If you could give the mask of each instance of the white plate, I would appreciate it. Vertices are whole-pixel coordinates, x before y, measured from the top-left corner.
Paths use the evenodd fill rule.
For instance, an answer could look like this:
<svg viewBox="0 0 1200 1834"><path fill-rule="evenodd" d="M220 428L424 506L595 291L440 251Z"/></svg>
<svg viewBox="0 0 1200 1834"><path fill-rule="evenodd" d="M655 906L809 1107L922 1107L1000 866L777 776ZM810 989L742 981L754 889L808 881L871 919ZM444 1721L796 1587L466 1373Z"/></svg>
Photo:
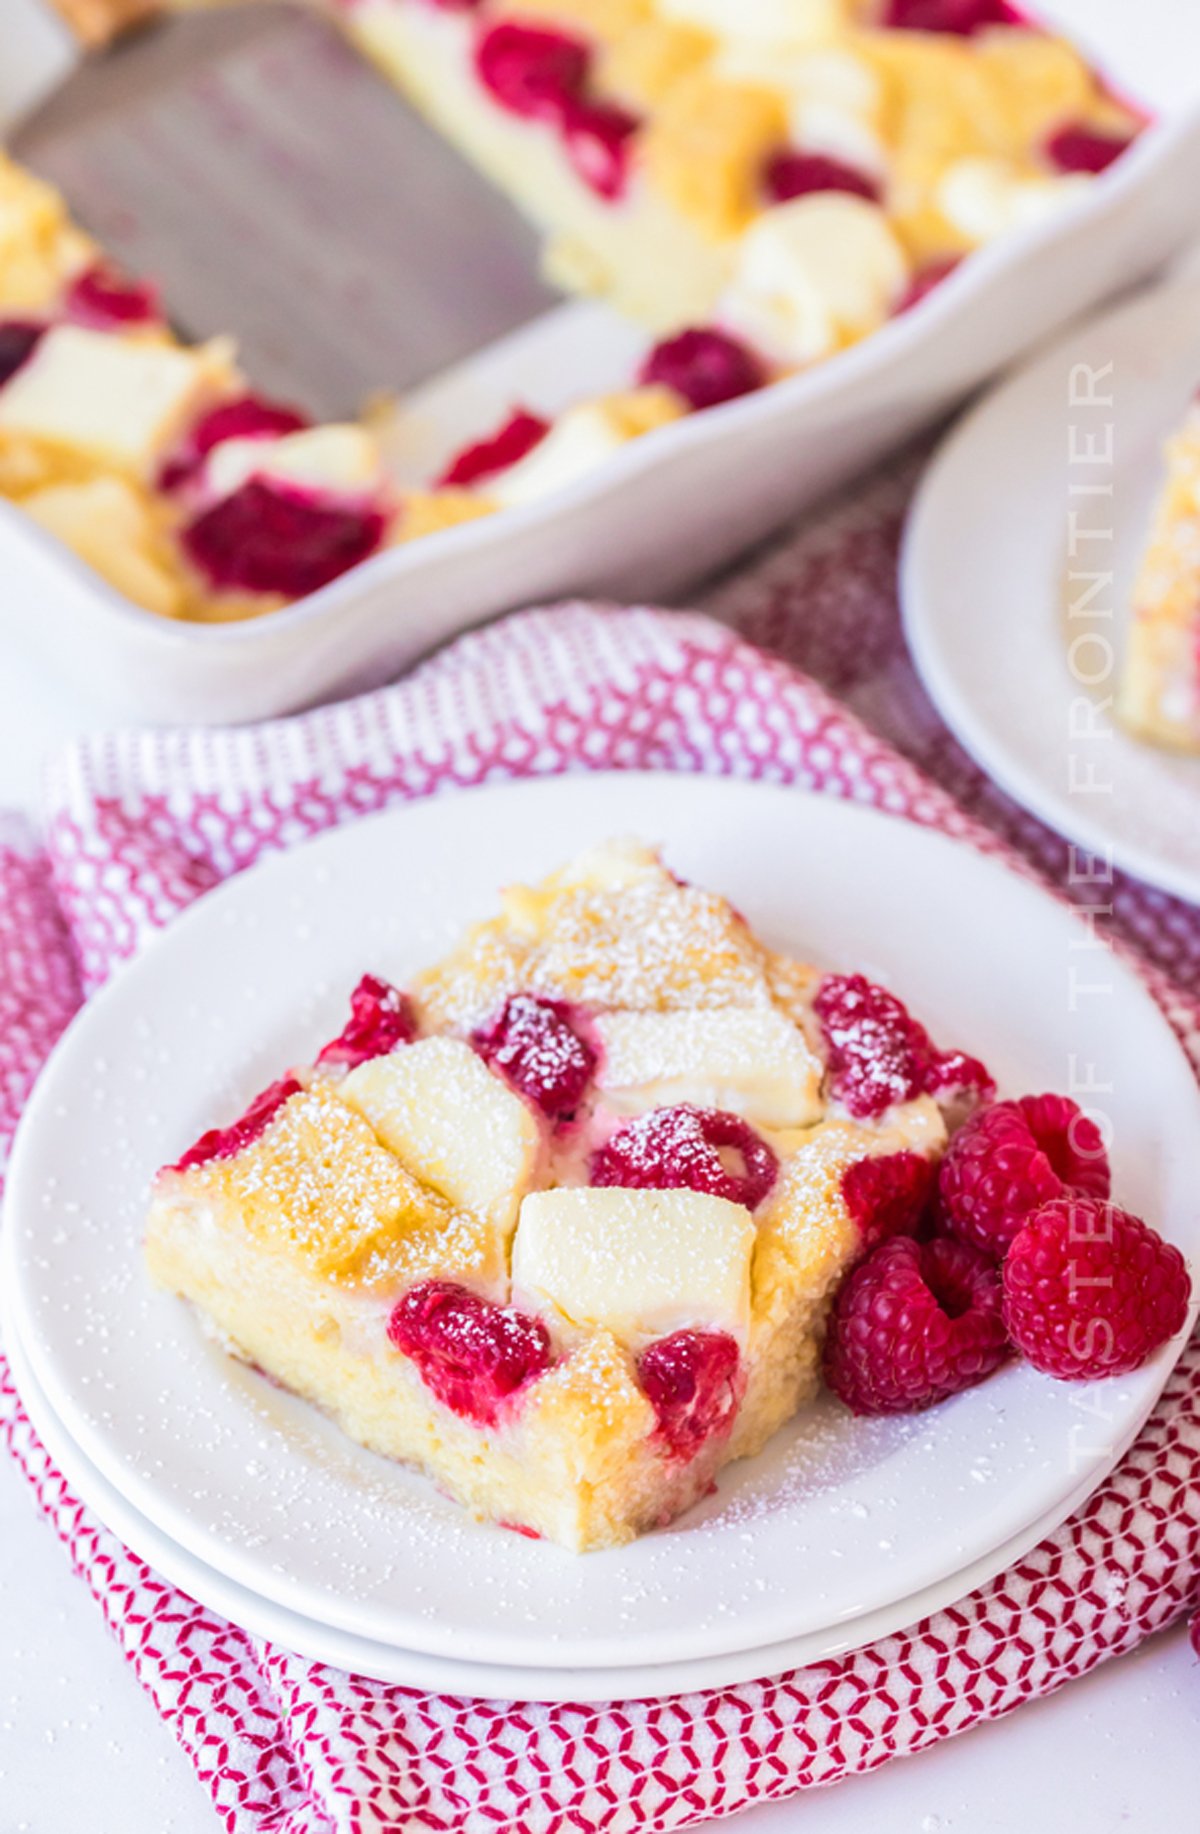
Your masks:
<svg viewBox="0 0 1200 1834"><path fill-rule="evenodd" d="M187 1552L134 1508L89 1462L59 1420L36 1381L12 1318L7 1318L2 1333L11 1371L38 1436L78 1496L112 1532L170 1583L240 1627L303 1656L368 1678L458 1697L547 1702L591 1702L661 1698L764 1679L843 1654L922 1621L933 1612L955 1604L1013 1564L1054 1529L1067 1511L1058 1510L988 1557L911 1598L855 1620L849 1629L824 1631L754 1649L673 1664L597 1669L513 1667L441 1658L380 1643L307 1619L246 1589Z"/></svg>
<svg viewBox="0 0 1200 1834"><path fill-rule="evenodd" d="M1062 1086L1074 1061L1108 1084L1119 1190L1191 1252L1200 1238L1193 1196L1200 1170L1200 1093L1166 1023L1135 979L1114 959L1088 963L1108 992L1071 1013L1068 989L1083 934L1073 917L1035 888L944 838L842 803L773 787L664 776L570 777L483 790L408 807L346 828L271 862L200 901L83 1011L45 1070L17 1137L7 1191L7 1261L13 1309L37 1379L74 1439L108 1481L170 1537L241 1585L308 1618L408 1650L515 1666L626 1668L722 1654L841 1625L905 1599L982 1558L1097 1482L1154 1403L1174 1356L1166 1351L1138 1375L1094 1389L1057 1386L1018 1366L923 1418L857 1422L830 1401L805 1412L757 1460L730 1469L716 1495L673 1526L626 1549L580 1557L472 1522L424 1481L351 1446L323 1417L217 1351L182 1305L150 1290L137 1253L147 1175L328 1031L365 966L401 981L467 921L492 909L497 883L538 874L595 837L633 831L663 840L679 872L725 891L771 939L837 964L857 964L901 987L940 1037L983 1051L1005 1087Z"/></svg>
<svg viewBox="0 0 1200 1834"><path fill-rule="evenodd" d="M1019 353L1125 283L1151 272L1200 227L1200 131L1192 16L1174 0L1058 0L1039 9L1162 118L1069 215L1022 231L975 256L928 302L837 359L718 411L693 416L625 448L604 466L551 499L389 550L293 607L244 624L203 626L162 620L124 601L12 506L0 502L1 618L9 641L30 647L75 679L106 712L157 720L243 720L272 714L387 678L455 633L506 607L577 592L646 598L675 595L929 421ZM488 427L518 399L552 412L581 395L627 385L641 342L631 327L600 307L576 304L551 313L437 379L410 399L413 414L436 429L431 454Z"/></svg>
<svg viewBox="0 0 1200 1834"><path fill-rule="evenodd" d="M1200 280L1154 290L1074 331L984 400L946 440L926 475L907 526L901 581L907 635L919 673L944 718L970 752L1006 790L1059 831L1152 884L1200 902L1200 762L1135 741L1114 726L1109 713L1128 607L1163 468L1162 440L1177 426L1200 378ZM1071 568L1103 575L1085 617L1078 610L1093 583L1068 580ZM1111 379L1090 385L1079 366L1098 374L1112 364ZM1088 389L1113 405L1080 405ZM1112 531L1091 541L1083 530ZM1077 557L1071 561L1072 511Z"/></svg>

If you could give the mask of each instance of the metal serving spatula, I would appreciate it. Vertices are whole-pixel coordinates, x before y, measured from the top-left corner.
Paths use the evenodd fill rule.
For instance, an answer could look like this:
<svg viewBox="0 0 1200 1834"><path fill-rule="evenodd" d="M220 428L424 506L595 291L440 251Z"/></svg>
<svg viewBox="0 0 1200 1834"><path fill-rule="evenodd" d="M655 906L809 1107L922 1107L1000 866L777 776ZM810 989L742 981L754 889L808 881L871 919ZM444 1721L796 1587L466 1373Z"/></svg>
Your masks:
<svg viewBox="0 0 1200 1834"><path fill-rule="evenodd" d="M126 268L157 280L173 321L190 338L232 332L254 384L328 418L351 414L373 393L404 388L443 369L554 302L538 278L536 235L502 199L434 133L329 24L303 6L277 3L166 17L157 0L53 0L91 54L11 137L12 152L63 189L76 216Z"/></svg>

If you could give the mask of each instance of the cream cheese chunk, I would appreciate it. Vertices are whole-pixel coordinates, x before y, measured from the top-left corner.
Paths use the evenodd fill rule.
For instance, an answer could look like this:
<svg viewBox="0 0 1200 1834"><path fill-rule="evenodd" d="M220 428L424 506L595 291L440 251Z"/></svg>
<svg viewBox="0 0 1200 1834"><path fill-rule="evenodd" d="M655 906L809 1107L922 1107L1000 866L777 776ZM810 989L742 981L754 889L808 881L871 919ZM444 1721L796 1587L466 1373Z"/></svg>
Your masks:
<svg viewBox="0 0 1200 1834"><path fill-rule="evenodd" d="M775 1128L800 1127L819 1119L822 1067L798 1027L774 1008L764 1007L720 1010L617 1012L597 1016L594 1026L602 1048L598 1083L610 1107L633 1114L657 1106L682 1102L734 1112L759 1125Z"/></svg>
<svg viewBox="0 0 1200 1834"><path fill-rule="evenodd" d="M588 402L569 409L561 415L549 432L529 454L488 483L489 494L507 507L534 501L563 488L601 463L626 443L626 438L599 407Z"/></svg>
<svg viewBox="0 0 1200 1834"><path fill-rule="evenodd" d="M959 160L948 167L939 183L935 199L943 216L962 236L975 244L982 244L1056 214L1085 193L1092 181L1085 175L1031 176L1018 173L1004 160L979 157Z"/></svg>
<svg viewBox="0 0 1200 1834"><path fill-rule="evenodd" d="M233 373L226 345L218 344L192 349L120 337L64 324L48 331L27 361L0 392L0 433L26 437L112 467L146 477L190 421L231 381Z"/></svg>
<svg viewBox="0 0 1200 1834"><path fill-rule="evenodd" d="M513 1249L513 1300L582 1328L605 1327L626 1342L636 1343L686 1327L726 1331L743 1341L749 1325L750 1265L756 1230L749 1213L742 1205L695 1191L574 1187L531 1193L523 1202Z"/></svg>
<svg viewBox="0 0 1200 1834"><path fill-rule="evenodd" d="M469 1044L452 1038L432 1037L406 1045L354 1068L339 1087L342 1099L369 1122L379 1140L425 1183L458 1207L491 1219L503 1240L511 1233L520 1201L533 1179L540 1143L538 1124L530 1108L488 1069Z"/></svg>
<svg viewBox="0 0 1200 1834"><path fill-rule="evenodd" d="M877 328L888 316L910 277L908 261L882 210L866 200L846 193L815 192L766 210L743 236L733 279L717 311L721 323L784 366L813 362Z"/></svg>
<svg viewBox="0 0 1200 1834"><path fill-rule="evenodd" d="M513 506L537 500L574 482L640 435L679 416L681 408L673 392L653 387L598 398L566 409L543 438L525 457L487 482L487 495L504 506Z"/></svg>
<svg viewBox="0 0 1200 1834"><path fill-rule="evenodd" d="M217 499L234 493L254 477L335 494L351 495L371 490L380 482L381 464L377 441L365 428L349 423L313 427L274 438L235 438L222 442L212 451L205 469L205 493Z"/></svg>
<svg viewBox="0 0 1200 1834"><path fill-rule="evenodd" d="M824 39L836 33L846 22L846 0L659 0L659 12L666 18L704 29L720 40L747 40L773 44Z"/></svg>

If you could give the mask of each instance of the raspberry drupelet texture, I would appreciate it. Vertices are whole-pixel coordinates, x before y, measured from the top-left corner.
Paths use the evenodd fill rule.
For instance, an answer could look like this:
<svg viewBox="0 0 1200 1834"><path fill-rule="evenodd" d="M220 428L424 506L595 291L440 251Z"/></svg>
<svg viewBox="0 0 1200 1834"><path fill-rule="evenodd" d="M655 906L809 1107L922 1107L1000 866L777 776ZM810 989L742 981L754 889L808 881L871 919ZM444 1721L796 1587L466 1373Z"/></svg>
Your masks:
<svg viewBox="0 0 1200 1834"><path fill-rule="evenodd" d="M1085 1196L1068 1194L1045 1205L1029 1219L1013 1241L1003 1269L1004 1319L1013 1342L1036 1369L1063 1380L1084 1380L1135 1371L1183 1326L1192 1288L1183 1255L1145 1223L1112 1204Z"/></svg>
<svg viewBox="0 0 1200 1834"><path fill-rule="evenodd" d="M653 1342L642 1354L637 1363L638 1380L656 1415L658 1435L672 1456L685 1462L695 1456L707 1441L730 1428L737 1410L740 1360L737 1343L728 1333L682 1330Z"/></svg>
<svg viewBox="0 0 1200 1834"><path fill-rule="evenodd" d="M1102 1199L1109 1195L1112 1176L1099 1127L1068 1097L1048 1094L1000 1102L976 1112L956 1134L942 1163L938 1184L943 1226L955 1236L1002 1260L1020 1227L1039 1206L1073 1191Z"/></svg>
<svg viewBox="0 0 1200 1834"><path fill-rule="evenodd" d="M592 1185L661 1189L689 1189L726 1199L752 1210L768 1196L777 1176L778 1162L772 1148L738 1115L685 1104L653 1110L620 1128L592 1157L591 1178Z"/></svg>
<svg viewBox="0 0 1200 1834"><path fill-rule="evenodd" d="M994 1091L994 1083L983 1064L961 1052L937 1050L925 1030L894 995L858 974L825 976L813 1003L826 1046L831 1091L857 1119L875 1118L894 1105L928 1094L944 1101L987 1099Z"/></svg>
<svg viewBox="0 0 1200 1834"><path fill-rule="evenodd" d="M523 993L510 996L495 1019L472 1035L472 1044L482 1057L551 1121L567 1120L582 1102L596 1065L595 1051L573 1024L569 1004Z"/></svg>
<svg viewBox="0 0 1200 1834"><path fill-rule="evenodd" d="M922 1224L934 1181L934 1168L930 1161L917 1153L907 1150L893 1154L871 1156L849 1164L842 1178L842 1195L860 1236L861 1252L866 1253L891 1236L917 1234Z"/></svg>
<svg viewBox="0 0 1200 1834"><path fill-rule="evenodd" d="M451 1411L480 1425L494 1426L519 1390L545 1372L551 1361L550 1336L541 1320L487 1300L454 1282L434 1279L414 1287L398 1301L389 1318L387 1332L390 1343L414 1362L425 1384Z"/></svg>
<svg viewBox="0 0 1200 1834"><path fill-rule="evenodd" d="M998 1271L984 1254L945 1237L922 1243L904 1235L883 1242L847 1279L837 1297L830 1320L823 1357L828 1385L859 1416L919 1411L987 1378L1004 1360L1009 1350L1001 1310L1001 1283Z"/></svg>
<svg viewBox="0 0 1200 1834"><path fill-rule="evenodd" d="M351 995L351 1015L341 1033L322 1048L316 1061L320 1064L344 1066L349 1069L392 1050L399 1044L413 1042L417 1030L411 1004L405 996L389 983L373 975L364 975Z"/></svg>

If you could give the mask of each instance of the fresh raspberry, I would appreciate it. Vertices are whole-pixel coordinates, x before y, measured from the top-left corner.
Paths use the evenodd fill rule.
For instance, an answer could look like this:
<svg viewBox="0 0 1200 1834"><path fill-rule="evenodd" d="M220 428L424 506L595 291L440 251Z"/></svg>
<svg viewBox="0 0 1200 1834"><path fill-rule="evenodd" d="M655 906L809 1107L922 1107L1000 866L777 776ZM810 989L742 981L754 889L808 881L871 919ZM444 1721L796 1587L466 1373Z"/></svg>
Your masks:
<svg viewBox="0 0 1200 1834"><path fill-rule="evenodd" d="M995 1093L995 1082L980 1060L960 1050L941 1051L931 1046L925 1038L929 1053L924 1070L924 1092L936 1098L943 1110L954 1108L958 1120L973 1111L981 1101L989 1100Z"/></svg>
<svg viewBox="0 0 1200 1834"><path fill-rule="evenodd" d="M28 360L45 334L45 326L13 320L0 324L0 386L9 381Z"/></svg>
<svg viewBox="0 0 1200 1834"><path fill-rule="evenodd" d="M548 120L561 125L569 102L578 98L587 79L591 55L586 43L556 29L506 20L489 28L480 36L475 49L475 69L481 83L502 108L524 118Z"/></svg>
<svg viewBox="0 0 1200 1834"><path fill-rule="evenodd" d="M728 1333L682 1330L653 1342L637 1360L637 1378L657 1417L659 1437L673 1456L687 1462L715 1435L726 1432L732 1424L740 1398L738 1344Z"/></svg>
<svg viewBox="0 0 1200 1834"><path fill-rule="evenodd" d="M1075 1194L1054 1199L1032 1215L1014 1238L1003 1268L1004 1319L1012 1340L1036 1369L1064 1380L1083 1380L1135 1371L1182 1327L1187 1314L1192 1284L1181 1252L1139 1219L1110 1203Z"/></svg>
<svg viewBox="0 0 1200 1834"><path fill-rule="evenodd" d="M306 415L294 407L249 394L221 404L204 415L190 431L189 441L191 448L202 458L219 444L235 438L278 437L306 429L311 423Z"/></svg>
<svg viewBox="0 0 1200 1834"><path fill-rule="evenodd" d="M856 195L871 202L878 202L881 195L880 184L875 177L829 155L786 148L769 158L763 176L764 189L772 203L783 203L808 194L834 191Z"/></svg>
<svg viewBox="0 0 1200 1834"><path fill-rule="evenodd" d="M466 446L453 458L437 482L439 488L467 488L494 476L514 465L536 447L550 430L550 423L542 417L518 408L495 434Z"/></svg>
<svg viewBox="0 0 1200 1834"><path fill-rule="evenodd" d="M1001 1260L1021 1226L1041 1204L1061 1194L1064 1186L1015 1102L1003 1102L975 1113L953 1138L938 1175L941 1220L946 1231Z"/></svg>
<svg viewBox="0 0 1200 1834"><path fill-rule="evenodd" d="M961 264L961 257L953 257L928 263L915 271L909 283L893 309L893 316L898 316L914 308L936 290Z"/></svg>
<svg viewBox="0 0 1200 1834"><path fill-rule="evenodd" d="M855 1118L875 1118L894 1105L927 1093L947 1102L966 1096L985 1099L995 1088L982 1063L960 1052L943 1052L934 1047L927 1033L895 996L858 974L825 976L813 1004L825 1041L831 1090Z"/></svg>
<svg viewBox="0 0 1200 1834"><path fill-rule="evenodd" d="M774 1152L742 1118L730 1113L684 1104L653 1110L618 1129L591 1159L591 1184L636 1189L689 1189L727 1199L752 1210L766 1198L777 1177L778 1163Z"/></svg>
<svg viewBox="0 0 1200 1834"><path fill-rule="evenodd" d="M159 484L164 491L177 489L196 475L209 452L225 441L235 439L282 437L305 429L311 424L305 415L293 408L253 395L245 395L212 408L191 427L182 446L168 458L160 473Z"/></svg>
<svg viewBox="0 0 1200 1834"><path fill-rule="evenodd" d="M350 1068L391 1051L399 1044L412 1042L417 1030L411 1002L388 982L371 975L364 975L351 995L351 1015L342 1032L322 1048L316 1061L321 1064L334 1064Z"/></svg>
<svg viewBox="0 0 1200 1834"><path fill-rule="evenodd" d="M767 378L760 360L741 342L721 330L695 326L655 345L645 360L638 375L639 384L667 386L684 398L695 412L758 390Z"/></svg>
<svg viewBox="0 0 1200 1834"><path fill-rule="evenodd" d="M934 1169L930 1161L919 1154L908 1150L893 1154L868 1156L849 1165L842 1176L842 1195L860 1235L861 1252L868 1253L882 1241L893 1236L917 1234L934 1182Z"/></svg>
<svg viewBox="0 0 1200 1834"><path fill-rule="evenodd" d="M521 1388L544 1373L551 1361L550 1338L543 1321L484 1299L455 1282L431 1279L411 1289L394 1306L386 1328L390 1343L414 1362L425 1384L452 1412L485 1426L494 1426L511 1399Z"/></svg>
<svg viewBox="0 0 1200 1834"><path fill-rule="evenodd" d="M890 0L883 22L888 28L946 33L962 36L970 36L996 25L1019 26L1027 23L1020 11L1006 0Z"/></svg>
<svg viewBox="0 0 1200 1834"><path fill-rule="evenodd" d="M69 288L64 302L67 316L77 324L102 330L137 325L151 325L163 322L158 292L149 284L132 280L105 263L98 262L78 275Z"/></svg>
<svg viewBox="0 0 1200 1834"><path fill-rule="evenodd" d="M291 1075L274 1082L256 1096L239 1119L223 1129L212 1129L204 1133L188 1151L169 1169L182 1172L205 1164L213 1160L233 1157L260 1137L287 1101L294 1095L301 1092L301 1084Z"/></svg>
<svg viewBox="0 0 1200 1834"><path fill-rule="evenodd" d="M573 1026L569 1004L523 993L510 996L495 1019L473 1034L471 1042L482 1057L551 1121L567 1120L579 1106L595 1068L596 1058L593 1048Z"/></svg>
<svg viewBox="0 0 1200 1834"><path fill-rule="evenodd" d="M1107 133L1082 123L1071 123L1057 130L1045 143L1045 156L1057 170L1065 174L1080 173L1096 175L1108 169L1132 144L1131 135Z"/></svg>
<svg viewBox="0 0 1200 1834"><path fill-rule="evenodd" d="M1111 1193L1111 1170L1101 1130L1070 1098L1055 1094L1021 1097L1017 1104L1038 1145L1048 1158L1065 1185L1092 1197L1106 1199Z"/></svg>
<svg viewBox="0 0 1200 1834"><path fill-rule="evenodd" d="M316 591L373 554L382 543L386 519L376 507L323 502L306 491L254 478L186 525L181 538L188 557L214 589L276 594L295 600Z"/></svg>
<svg viewBox="0 0 1200 1834"><path fill-rule="evenodd" d="M577 174L594 192L607 201L613 201L623 196L628 181L633 139L641 125L639 117L615 104L571 96L564 104L560 123L568 159Z"/></svg>
<svg viewBox="0 0 1200 1834"><path fill-rule="evenodd" d="M1001 1312L1000 1273L985 1256L959 1242L940 1237L922 1244L905 1235L882 1242L846 1279L835 1302L825 1343L825 1377L832 1390L858 1415L917 1411L984 1380L1004 1361L1008 1347Z"/></svg>
<svg viewBox="0 0 1200 1834"><path fill-rule="evenodd" d="M1002 1260L1018 1230L1039 1206L1072 1190L1103 1199L1110 1193L1110 1171L1102 1137L1096 1124L1068 1097L1049 1094L996 1103L973 1114L956 1134L942 1162L938 1184L943 1223L948 1232Z"/></svg>

